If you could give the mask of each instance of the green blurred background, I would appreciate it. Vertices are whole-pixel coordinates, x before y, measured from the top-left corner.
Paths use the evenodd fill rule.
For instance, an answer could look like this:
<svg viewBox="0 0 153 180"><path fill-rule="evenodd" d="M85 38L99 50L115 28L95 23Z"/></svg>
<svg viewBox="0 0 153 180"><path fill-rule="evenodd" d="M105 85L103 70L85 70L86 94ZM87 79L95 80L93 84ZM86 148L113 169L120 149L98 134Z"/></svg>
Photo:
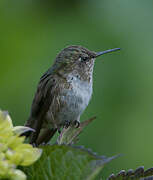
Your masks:
<svg viewBox="0 0 153 180"><path fill-rule="evenodd" d="M91 50L98 51L105 50L111 48L121 47L123 51L107 55L97 59L94 71L94 90L92 100L81 119L86 119L94 115L98 116L96 120L81 134L80 144L92 149L100 154L110 156L120 153L124 155L105 167L103 171L103 177L107 177L110 173L118 171L122 169L135 168L143 164L147 168L152 167L153 163L153 143L152 139L153 135L153 1L131 0L126 1L120 0L66 0L16 0L12 1L2 0L0 2L0 105L1 109L9 111L13 120L15 125L23 125L28 117L32 100L40 77L51 65L58 52L66 46L75 44L85 46Z"/></svg>

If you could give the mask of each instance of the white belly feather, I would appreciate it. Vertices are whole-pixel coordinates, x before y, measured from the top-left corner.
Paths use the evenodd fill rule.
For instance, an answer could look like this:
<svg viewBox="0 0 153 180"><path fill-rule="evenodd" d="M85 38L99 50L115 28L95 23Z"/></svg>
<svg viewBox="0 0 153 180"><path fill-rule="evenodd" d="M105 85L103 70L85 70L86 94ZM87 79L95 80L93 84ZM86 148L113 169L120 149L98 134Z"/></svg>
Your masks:
<svg viewBox="0 0 153 180"><path fill-rule="evenodd" d="M91 98L92 92L92 82L84 81L82 81L78 78L71 75L68 78L68 80L71 84L72 85L72 89L69 89L65 90L64 94L66 95L62 96L61 95L61 100L66 101L66 105L59 114L58 120L61 122L68 121L73 122L71 121L79 120L80 116L83 112L87 106ZM92 79L90 80L92 81Z"/></svg>

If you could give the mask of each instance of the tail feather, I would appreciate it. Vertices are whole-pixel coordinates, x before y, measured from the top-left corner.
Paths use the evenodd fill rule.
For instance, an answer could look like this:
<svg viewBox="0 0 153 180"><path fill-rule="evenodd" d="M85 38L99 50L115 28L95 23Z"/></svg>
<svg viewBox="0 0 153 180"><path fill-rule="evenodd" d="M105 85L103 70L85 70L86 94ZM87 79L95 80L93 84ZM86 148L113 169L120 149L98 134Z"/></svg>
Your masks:
<svg viewBox="0 0 153 180"><path fill-rule="evenodd" d="M26 136L27 139L29 136L30 144L34 144L36 146L40 145L40 144L49 142L49 141L53 136L56 133L57 129L58 128L50 128L52 129L47 128L43 129L45 128L38 127L39 124L35 122L39 122L35 120L37 119L35 119L31 117L30 117L24 126L29 127L33 130L30 130L21 134L21 136Z"/></svg>
<svg viewBox="0 0 153 180"><path fill-rule="evenodd" d="M45 129L42 134L41 132L36 141L36 145L41 145L39 144L45 143L45 144L49 142L49 140L53 137L57 130L57 128L54 128L50 129Z"/></svg>

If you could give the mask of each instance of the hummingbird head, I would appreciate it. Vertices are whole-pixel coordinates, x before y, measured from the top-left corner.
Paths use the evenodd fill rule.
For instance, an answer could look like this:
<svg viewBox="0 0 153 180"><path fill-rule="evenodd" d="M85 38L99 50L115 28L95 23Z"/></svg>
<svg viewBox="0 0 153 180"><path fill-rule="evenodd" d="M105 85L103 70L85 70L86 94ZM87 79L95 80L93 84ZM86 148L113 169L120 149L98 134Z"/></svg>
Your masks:
<svg viewBox="0 0 153 180"><path fill-rule="evenodd" d="M118 50L119 50L119 48L107 50L102 52L97 52L91 51L81 46L78 46L74 45L63 49L58 55L56 58L54 65L56 64L60 73L65 74L67 74L72 73L73 75L78 77L83 80L90 80L92 75L94 64L96 58L106 53L112 52Z"/></svg>

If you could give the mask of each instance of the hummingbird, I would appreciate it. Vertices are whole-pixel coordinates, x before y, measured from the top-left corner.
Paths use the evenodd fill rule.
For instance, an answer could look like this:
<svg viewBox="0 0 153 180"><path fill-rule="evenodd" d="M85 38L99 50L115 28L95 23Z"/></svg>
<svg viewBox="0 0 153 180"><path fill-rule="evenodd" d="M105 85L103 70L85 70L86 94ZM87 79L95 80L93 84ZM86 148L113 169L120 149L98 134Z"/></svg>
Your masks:
<svg viewBox="0 0 153 180"><path fill-rule="evenodd" d="M43 75L40 79L37 88L32 104L29 118L25 125L35 130L26 134L27 138L29 136L31 144L35 144L37 146L44 143L48 143L54 134L58 131L60 132L61 128L65 127L74 126L78 128L80 124L80 117L88 105L92 95L93 87L93 70L95 62L95 59L104 54L109 53L120 50L120 48L111 49L101 52L97 52L91 51L81 46L73 45L63 49L56 57L53 66L48 69Z"/></svg>

